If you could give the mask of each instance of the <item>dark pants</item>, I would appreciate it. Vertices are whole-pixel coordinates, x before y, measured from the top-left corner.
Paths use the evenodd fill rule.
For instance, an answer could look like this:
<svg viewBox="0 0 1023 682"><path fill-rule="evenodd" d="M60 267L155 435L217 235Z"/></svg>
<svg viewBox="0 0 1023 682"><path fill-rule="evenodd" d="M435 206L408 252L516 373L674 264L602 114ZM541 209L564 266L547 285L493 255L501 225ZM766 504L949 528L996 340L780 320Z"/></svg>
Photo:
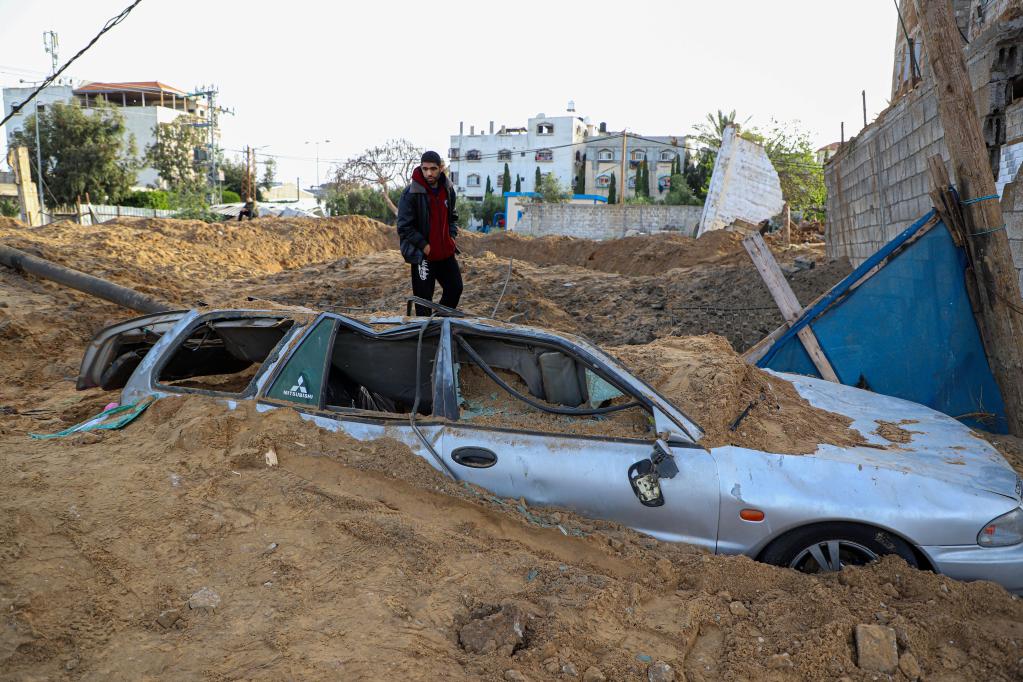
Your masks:
<svg viewBox="0 0 1023 682"><path fill-rule="evenodd" d="M463 283L457 259L453 256L444 260L438 261L424 261L420 264L411 264L412 286L413 295L423 299L432 301L436 282L440 282L443 291L440 304L453 309L457 307L463 290ZM424 306L416 305L416 316L429 316L431 311Z"/></svg>

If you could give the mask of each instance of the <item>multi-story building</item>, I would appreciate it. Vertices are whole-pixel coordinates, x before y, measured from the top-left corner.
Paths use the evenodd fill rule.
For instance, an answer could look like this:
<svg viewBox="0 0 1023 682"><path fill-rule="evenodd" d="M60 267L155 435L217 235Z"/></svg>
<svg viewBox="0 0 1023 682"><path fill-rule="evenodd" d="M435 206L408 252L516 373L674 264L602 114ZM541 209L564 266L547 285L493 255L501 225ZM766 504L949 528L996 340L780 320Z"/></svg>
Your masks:
<svg viewBox="0 0 1023 682"><path fill-rule="evenodd" d="M484 196L488 177L495 193L501 193L504 165L508 164L511 180L510 185L513 190L519 177L522 192L535 191L536 168L540 169L541 175L553 174L565 188L570 190L575 180L577 163L581 160L583 143L595 131L587 118L576 116L571 101L565 115L549 116L542 113L528 119L526 127L513 127L502 125L495 133L493 120L489 125L489 132L477 131L472 125L466 135L464 123L459 123L459 134L452 135L448 155L450 163L450 176L460 194L474 200L481 200Z"/></svg>
<svg viewBox="0 0 1023 682"><path fill-rule="evenodd" d="M205 98L190 95L178 89L156 81L145 82L107 83L94 82L78 86L62 85L48 87L6 124L8 145L16 132L22 129L26 118L54 103L75 103L88 110L102 102L119 108L124 120L126 138L134 138L136 156L141 158L146 148L155 142L154 130L157 124L170 122L183 115L191 115L204 122L209 118ZM35 88L3 88L4 114L8 114L16 104L24 100ZM160 185L157 171L150 167L143 167L136 174L136 185L142 187Z"/></svg>
<svg viewBox="0 0 1023 682"><path fill-rule="evenodd" d="M495 132L492 120L487 131L470 126L466 135L464 123L460 123L458 135L452 135L449 152L451 178L460 194L474 200L481 200L485 194L488 177L494 193L501 193L504 165L508 164L511 188L515 190L517 177L522 192L536 191L535 182L537 167L543 175L553 174L568 192L576 187L580 174L584 174L585 194L607 196L612 172L616 177L622 174L622 134L608 131L605 123L594 126L588 117L578 117L571 101L566 114L550 117L542 113L529 118L525 127L502 126ZM636 174L642 161L646 159L651 180L651 198L660 198L669 191L671 166L677 156L684 157L685 136L648 136L626 135L626 197L635 195ZM623 184L620 177L616 182L620 197Z"/></svg>
<svg viewBox="0 0 1023 682"><path fill-rule="evenodd" d="M671 168L676 159L683 161L685 157L685 137L681 135L675 136L642 136L626 132L625 136L625 198L636 196L636 177L642 162L646 160L650 184L650 197L655 200L663 197L670 189ZM620 197L623 185L621 178L623 174L622 166L623 136L621 132L607 132L605 124L600 124L597 136L590 138L583 147L583 166L586 175L585 182L586 193L607 196L612 174L616 177L616 191Z"/></svg>

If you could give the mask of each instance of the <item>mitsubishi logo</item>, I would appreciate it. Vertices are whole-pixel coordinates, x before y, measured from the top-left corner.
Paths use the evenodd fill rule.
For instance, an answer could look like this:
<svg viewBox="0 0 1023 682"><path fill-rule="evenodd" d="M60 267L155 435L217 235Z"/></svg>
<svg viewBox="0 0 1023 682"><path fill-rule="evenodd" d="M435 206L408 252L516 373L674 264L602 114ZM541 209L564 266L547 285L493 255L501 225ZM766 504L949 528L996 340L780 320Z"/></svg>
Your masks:
<svg viewBox="0 0 1023 682"><path fill-rule="evenodd" d="M306 387L306 379L304 374L300 374L295 385L293 385L290 389L283 392L285 396L302 399L312 399L313 397Z"/></svg>

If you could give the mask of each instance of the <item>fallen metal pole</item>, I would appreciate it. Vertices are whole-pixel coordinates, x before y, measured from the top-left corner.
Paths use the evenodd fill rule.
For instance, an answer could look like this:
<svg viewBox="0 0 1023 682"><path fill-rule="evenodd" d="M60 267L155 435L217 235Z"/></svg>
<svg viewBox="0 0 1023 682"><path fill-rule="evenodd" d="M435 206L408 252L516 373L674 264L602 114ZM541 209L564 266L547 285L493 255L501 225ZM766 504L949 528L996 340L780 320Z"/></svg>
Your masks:
<svg viewBox="0 0 1023 682"><path fill-rule="evenodd" d="M46 279L142 313L156 313L170 311L174 309L166 304L149 297L135 290L71 269L7 246L0 245L0 263L16 270L25 272L41 278Z"/></svg>

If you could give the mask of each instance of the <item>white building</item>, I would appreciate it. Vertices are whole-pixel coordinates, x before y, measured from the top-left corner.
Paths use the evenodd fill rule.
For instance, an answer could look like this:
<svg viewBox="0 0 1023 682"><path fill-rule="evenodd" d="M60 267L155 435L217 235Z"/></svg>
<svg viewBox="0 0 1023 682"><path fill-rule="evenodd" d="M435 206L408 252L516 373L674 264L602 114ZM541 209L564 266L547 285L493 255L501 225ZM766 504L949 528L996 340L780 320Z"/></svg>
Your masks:
<svg viewBox="0 0 1023 682"><path fill-rule="evenodd" d="M134 137L136 157L141 158L146 148L155 142L154 129L158 123L168 123L182 115L193 115L203 122L208 118L207 106L204 98L192 96L178 89L156 81L146 82L106 83L93 82L76 87L65 85L48 87L6 124L7 140L9 145L15 132L21 130L27 117L35 114L37 106L40 111L55 102L68 103L74 102L86 109L93 109L99 100L119 108L124 120L127 137ZM18 102L22 102L35 88L3 88L3 100L5 117ZM140 187L159 186L158 173L152 167L143 167L137 172L136 185Z"/></svg>
<svg viewBox="0 0 1023 682"><path fill-rule="evenodd" d="M483 199L488 177L495 194L501 194L504 166L508 163L511 180L510 187L514 192L517 177L521 178L521 192L535 191L536 168L543 174L554 174L567 191L571 191L583 153L582 143L595 132L589 119L575 115L574 106L570 101L567 113L556 116L548 116L542 113L528 119L526 127L513 127L502 125L495 133L494 122L490 122L488 132L470 125L468 135L464 129L464 123L459 123L459 134L452 135L448 155L450 163L450 177L460 195L476 200Z"/></svg>

